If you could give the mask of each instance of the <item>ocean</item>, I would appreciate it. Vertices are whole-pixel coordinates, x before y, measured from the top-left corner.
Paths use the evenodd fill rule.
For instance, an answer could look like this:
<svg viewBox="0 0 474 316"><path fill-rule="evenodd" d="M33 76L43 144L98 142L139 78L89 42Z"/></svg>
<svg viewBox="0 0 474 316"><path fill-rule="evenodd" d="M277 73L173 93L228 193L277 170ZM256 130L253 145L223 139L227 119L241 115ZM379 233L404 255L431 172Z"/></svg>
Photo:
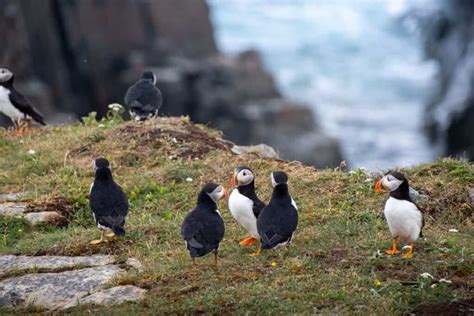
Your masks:
<svg viewBox="0 0 474 316"><path fill-rule="evenodd" d="M431 88L437 65L423 58L421 43L414 23L402 18L407 11L409 1L399 0L376 1L370 0L209 0L212 20L219 49L226 54L235 54L246 49L255 48L261 52L266 66L274 75L280 89L286 97L306 103L314 110L314 115L325 131L339 139L343 154L352 168L363 167L373 170L407 166L433 160L437 155L437 149L429 143L423 132L423 121L424 105Z"/></svg>

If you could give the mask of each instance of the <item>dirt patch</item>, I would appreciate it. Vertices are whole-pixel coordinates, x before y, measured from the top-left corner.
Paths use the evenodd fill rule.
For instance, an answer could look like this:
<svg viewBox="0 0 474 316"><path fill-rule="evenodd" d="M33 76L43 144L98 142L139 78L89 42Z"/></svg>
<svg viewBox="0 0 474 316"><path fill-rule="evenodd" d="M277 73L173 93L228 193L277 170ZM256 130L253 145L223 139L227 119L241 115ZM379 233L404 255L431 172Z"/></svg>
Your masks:
<svg viewBox="0 0 474 316"><path fill-rule="evenodd" d="M448 316L455 315L474 315L474 298L469 299L457 302L439 303L424 303L417 306L412 312L413 314L418 315L444 315Z"/></svg>
<svg viewBox="0 0 474 316"><path fill-rule="evenodd" d="M230 151L230 145L218 140L217 137L222 135L214 135L209 131L180 118L158 118L141 123L129 122L106 132L104 138L97 141L93 140L86 144L71 150L68 155L70 158L75 159L87 158L86 164L90 164L90 160L106 153L110 155L115 152L114 156L118 158L120 162L127 166L132 166L144 160L160 155L176 159L180 158L187 159L200 159L211 151L216 150Z"/></svg>
<svg viewBox="0 0 474 316"><path fill-rule="evenodd" d="M346 268L360 264L364 261L364 257L354 254L349 253L347 249L339 248L333 248L328 251L320 250L316 250L312 251L308 250L304 252L304 255L314 259L322 264L326 264L332 266L337 266L342 268Z"/></svg>

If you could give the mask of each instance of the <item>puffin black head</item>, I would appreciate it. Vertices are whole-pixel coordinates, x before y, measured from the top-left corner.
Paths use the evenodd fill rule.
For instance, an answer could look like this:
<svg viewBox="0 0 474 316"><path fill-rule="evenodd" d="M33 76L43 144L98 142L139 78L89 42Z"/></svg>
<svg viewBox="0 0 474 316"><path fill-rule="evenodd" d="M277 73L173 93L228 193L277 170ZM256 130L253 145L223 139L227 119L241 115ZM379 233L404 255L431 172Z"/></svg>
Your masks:
<svg viewBox="0 0 474 316"><path fill-rule="evenodd" d="M282 171L275 171L271 173L272 185L274 187L281 184L287 184L288 182L288 177L286 173Z"/></svg>
<svg viewBox="0 0 474 316"><path fill-rule="evenodd" d="M13 72L6 68L0 68L0 83L2 83L10 81L14 76Z"/></svg>
<svg viewBox="0 0 474 316"><path fill-rule="evenodd" d="M206 183L208 184L204 185L199 196L198 201L202 201L208 198L209 198L215 203L216 203L220 200L225 197L227 198L228 197L228 193L226 189L220 185L219 185L215 183Z"/></svg>
<svg viewBox="0 0 474 316"><path fill-rule="evenodd" d="M157 79L157 78L155 74L153 72L149 71L146 71L142 73L141 78L142 79L150 80L155 86Z"/></svg>
<svg viewBox="0 0 474 316"><path fill-rule="evenodd" d="M236 187L248 185L254 181L254 175L251 169L245 166L241 166L237 168L234 171L233 177L231 179L231 187L238 186Z"/></svg>
<svg viewBox="0 0 474 316"><path fill-rule="evenodd" d="M94 162L94 169L97 170L102 168L106 168L110 169L110 165L109 161L105 158L101 157L102 158L97 158Z"/></svg>
<svg viewBox="0 0 474 316"><path fill-rule="evenodd" d="M391 196L401 199L409 199L409 186L408 181L405 176L401 173L397 171L389 171L377 182L375 187L375 191L380 192L384 192L389 191Z"/></svg>

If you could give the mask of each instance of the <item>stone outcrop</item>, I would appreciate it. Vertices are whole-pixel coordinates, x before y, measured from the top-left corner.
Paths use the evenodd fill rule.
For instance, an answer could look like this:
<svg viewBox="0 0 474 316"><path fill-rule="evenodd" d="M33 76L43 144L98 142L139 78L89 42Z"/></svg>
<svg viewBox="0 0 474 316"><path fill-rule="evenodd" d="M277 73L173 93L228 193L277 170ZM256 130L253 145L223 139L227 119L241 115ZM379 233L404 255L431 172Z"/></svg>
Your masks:
<svg viewBox="0 0 474 316"><path fill-rule="evenodd" d="M46 223L51 224L61 224L64 220L64 216L56 211L50 211L32 212L29 210L28 203L22 202L4 202L0 204L0 216L9 217L21 217L27 220L30 224L35 225ZM6 200L14 200L19 197L19 195L11 194L2 195L8 199Z"/></svg>
<svg viewBox="0 0 474 316"><path fill-rule="evenodd" d="M113 256L97 256L88 257L63 257L47 256L43 257L11 256L0 256L1 277L5 277L12 273L25 275L6 278L0 281L0 306L7 307L22 307L33 306L50 310L60 310L83 304L93 304L104 305L119 304L123 302L142 300L147 291L134 286L120 286L104 289L114 279L126 273L126 266L116 264ZM27 273L32 270L57 270L61 272Z"/></svg>
<svg viewBox="0 0 474 316"><path fill-rule="evenodd" d="M474 2L462 0L454 0L450 1L442 1L437 9L428 11L420 7L420 14L413 12L420 22L424 40L425 53L429 59L433 59L438 63L437 86L433 90L433 94L427 108L426 116L428 121L427 126L433 140L442 143L446 155L465 155L472 160L474 156Z"/></svg>

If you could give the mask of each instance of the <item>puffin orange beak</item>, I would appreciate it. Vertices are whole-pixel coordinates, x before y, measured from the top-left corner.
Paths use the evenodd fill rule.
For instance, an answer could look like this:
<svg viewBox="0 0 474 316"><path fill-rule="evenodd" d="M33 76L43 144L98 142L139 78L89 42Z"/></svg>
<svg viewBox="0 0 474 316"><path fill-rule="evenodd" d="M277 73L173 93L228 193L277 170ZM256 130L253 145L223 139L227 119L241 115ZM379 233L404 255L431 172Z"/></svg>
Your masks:
<svg viewBox="0 0 474 316"><path fill-rule="evenodd" d="M383 188L384 188L382 183L382 179L378 181L377 182L375 186L375 190L376 192L380 192L382 193L384 192Z"/></svg>
<svg viewBox="0 0 474 316"><path fill-rule="evenodd" d="M230 180L230 183L232 190L235 186L237 181L236 180L236 174L234 173Z"/></svg>
<svg viewBox="0 0 474 316"><path fill-rule="evenodd" d="M224 187L224 197L227 199L229 199L229 193Z"/></svg>

